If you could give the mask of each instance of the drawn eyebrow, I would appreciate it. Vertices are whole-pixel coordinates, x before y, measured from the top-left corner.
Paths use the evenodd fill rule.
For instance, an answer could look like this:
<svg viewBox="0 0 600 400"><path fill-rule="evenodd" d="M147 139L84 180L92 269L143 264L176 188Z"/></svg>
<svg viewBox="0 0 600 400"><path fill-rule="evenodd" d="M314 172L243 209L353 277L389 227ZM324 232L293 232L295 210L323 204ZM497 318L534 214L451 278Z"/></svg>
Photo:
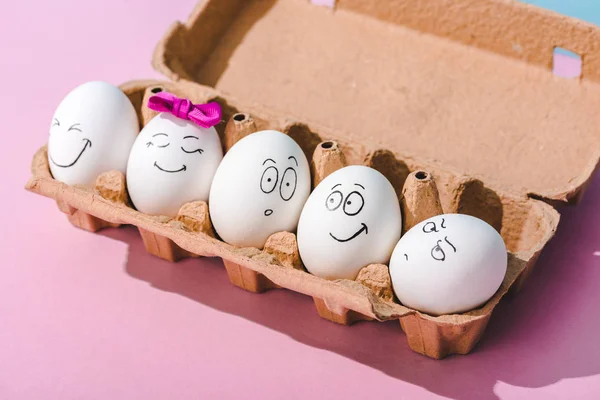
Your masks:
<svg viewBox="0 0 600 400"><path fill-rule="evenodd" d="M58 119L56 118L54 118L55 123L53 124L59 126L60 126L60 123Z"/></svg>
<svg viewBox="0 0 600 400"><path fill-rule="evenodd" d="M341 186L341 184L337 184L335 185L330 189L332 190L338 186Z"/></svg>
<svg viewBox="0 0 600 400"><path fill-rule="evenodd" d="M81 132L81 129L76 126L81 125L80 123L76 123L74 124L70 127L69 127L68 131L72 130L76 130L80 132Z"/></svg>
<svg viewBox="0 0 600 400"><path fill-rule="evenodd" d="M184 139L193 138L199 140L199 138L195 136L185 136Z"/></svg>
<svg viewBox="0 0 600 400"><path fill-rule="evenodd" d="M263 162L262 166L263 164L264 166L267 161L272 161L270 162L277 163L272 159L268 158Z"/></svg>
<svg viewBox="0 0 600 400"><path fill-rule="evenodd" d="M455 246L448 240L447 235L444 239L453 249L456 254L456 252L457 250Z"/></svg>
<svg viewBox="0 0 600 400"><path fill-rule="evenodd" d="M298 166L299 166L297 159L293 156L288 157L288 160L293 159L295 162L297 167Z"/></svg>
<svg viewBox="0 0 600 400"><path fill-rule="evenodd" d="M153 137L160 136L164 136L168 137L169 136L165 133L157 133L151 136Z"/></svg>
<svg viewBox="0 0 600 400"><path fill-rule="evenodd" d="M362 185L357 183L353 184L360 187L364 190L365 190L365 187Z"/></svg>

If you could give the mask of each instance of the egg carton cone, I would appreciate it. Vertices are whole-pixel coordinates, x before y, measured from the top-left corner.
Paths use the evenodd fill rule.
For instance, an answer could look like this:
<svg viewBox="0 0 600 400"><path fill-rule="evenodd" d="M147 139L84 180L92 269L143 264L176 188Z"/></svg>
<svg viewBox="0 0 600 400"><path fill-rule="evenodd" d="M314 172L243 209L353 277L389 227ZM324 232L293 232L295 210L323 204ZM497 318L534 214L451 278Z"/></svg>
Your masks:
<svg viewBox="0 0 600 400"><path fill-rule="evenodd" d="M42 147L33 158L32 175L26 186L28 190L54 199L69 216L82 215L76 219L68 218L75 225L92 231L126 224L137 226L148 252L171 261L189 257L222 257L230 281L236 286L257 293L276 288L284 288L313 297L318 314L336 323L349 324L361 320L399 320L411 348L430 357L441 358L453 353L466 354L473 348L481 336L492 312L499 300L529 272L543 247L553 235L559 220L559 214L546 202L502 188L493 188L479 179L441 166L401 155L394 147L384 148L373 140L358 141L347 134L289 114L276 112L259 105L245 105L235 98L208 87L186 82L133 81L120 86L136 108L141 125L145 123L144 101L149 90L157 87L190 99L195 103L220 102L224 111L223 122L216 127L226 144L226 121L239 114L253 120L257 129L277 129L293 137L316 165L323 165L336 158L334 169L341 165L338 159L345 159L344 165L366 165L378 170L392 182L400 202L403 197L413 199L418 208L418 195L425 192L428 211L416 218L425 218L432 213L439 212L438 203L444 213L462 213L477 216L494 226L505 240L509 252L507 273L501 287L489 301L479 308L463 314L432 316L403 306L394 298L387 266L380 264L366 265L355 280L324 280L306 272L301 263L295 233L279 232L270 236L263 249L235 247L221 241L213 230L206 202L184 203L176 217L146 215L133 209L127 195L125 177L117 171L108 171L98 177L94 186L70 186L53 179L49 170L46 147ZM333 148L340 154L333 158L325 151ZM413 203L401 203L404 215ZM434 184L439 194L435 197ZM97 221L94 225L84 221Z"/></svg>

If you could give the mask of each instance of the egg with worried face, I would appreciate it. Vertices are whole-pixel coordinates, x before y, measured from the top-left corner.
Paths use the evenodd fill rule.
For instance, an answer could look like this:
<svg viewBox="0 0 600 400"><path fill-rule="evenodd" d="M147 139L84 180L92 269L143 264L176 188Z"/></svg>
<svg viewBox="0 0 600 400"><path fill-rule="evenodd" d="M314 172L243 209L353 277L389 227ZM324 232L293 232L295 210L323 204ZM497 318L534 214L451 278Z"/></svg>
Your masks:
<svg viewBox="0 0 600 400"><path fill-rule="evenodd" d="M223 156L221 143L215 127L204 128L191 121L179 118L169 113L160 113L155 117L142 129L132 148L127 168L127 178L128 192L135 207L140 211L147 214L175 216L182 205L192 201L208 201L210 188L214 175Z"/></svg>
<svg viewBox="0 0 600 400"><path fill-rule="evenodd" d="M338 170L329 175L315 188L305 205L300 218L297 235L300 255L307 270L314 275L328 279L355 279L361 268L374 263L386 263L389 259L393 249L401 234L402 219L397 195L389 181L377 170L364 166L349 166Z"/></svg>
<svg viewBox="0 0 600 400"><path fill-rule="evenodd" d="M311 183L309 165L303 151L293 139L279 131L267 130L251 134L236 143L225 155L215 175L211 189L209 204L210 216L215 229L221 238L226 242L237 246L262 248L268 237L274 233L284 231L295 231L302 207L310 192Z"/></svg>
<svg viewBox="0 0 600 400"><path fill-rule="evenodd" d="M468 311L481 305L491 298L501 285L507 269L507 251L503 240L498 232L491 226L482 220L468 215L458 214L445 214L430 218L416 225L401 238L394 250L389 267L394 291L399 299L405 306L434 315L457 313Z"/></svg>
<svg viewBox="0 0 600 400"><path fill-rule="evenodd" d="M48 157L51 173L55 179L70 185L79 184L93 185L98 175L111 170L125 172L129 153L139 131L138 119L134 108L127 96L118 88L108 83L99 80L82 84L73 90L61 101L54 114L51 125L48 146Z"/></svg>

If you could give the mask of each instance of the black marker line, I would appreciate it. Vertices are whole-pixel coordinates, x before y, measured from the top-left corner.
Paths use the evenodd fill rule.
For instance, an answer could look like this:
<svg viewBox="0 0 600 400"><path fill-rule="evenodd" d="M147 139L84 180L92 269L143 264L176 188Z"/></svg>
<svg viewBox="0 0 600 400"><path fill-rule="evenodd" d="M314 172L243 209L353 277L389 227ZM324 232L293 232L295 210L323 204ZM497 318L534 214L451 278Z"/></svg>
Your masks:
<svg viewBox="0 0 600 400"><path fill-rule="evenodd" d="M199 140L199 138L195 136L185 136L183 139L193 138Z"/></svg>
<svg viewBox="0 0 600 400"><path fill-rule="evenodd" d="M295 162L297 167L298 166L299 166L297 159L293 156L288 157L288 160L291 159L293 159Z"/></svg>
<svg viewBox="0 0 600 400"><path fill-rule="evenodd" d="M438 232L437 227L435 223L436 222L430 221L424 225L422 229L424 233L427 233ZM429 225L432 224L433 226L434 227L430 230L426 230L427 226Z"/></svg>
<svg viewBox="0 0 600 400"><path fill-rule="evenodd" d="M169 136L165 133L157 133L151 136L153 137L160 136L164 136L168 137Z"/></svg>
<svg viewBox="0 0 600 400"><path fill-rule="evenodd" d="M69 128L67 131L75 130L81 132L82 132L80 128L76 127L79 125L81 125L80 123L76 123L74 124L70 127Z"/></svg>
<svg viewBox="0 0 600 400"><path fill-rule="evenodd" d="M182 147L180 148L186 153L190 154L198 152L198 153L202 154L204 151L203 149L197 149L192 151L188 151L186 150Z"/></svg>
<svg viewBox="0 0 600 400"><path fill-rule="evenodd" d="M173 173L181 172L186 170L186 166L184 165L178 170L167 170L162 168L158 165L156 161L154 162L154 166L158 168L160 170L164 172Z"/></svg>
<svg viewBox="0 0 600 400"><path fill-rule="evenodd" d="M367 233L368 235L368 228L366 224L365 223L361 223L362 226L360 230L359 230L355 233L349 238L345 239L339 239L335 237L332 233L329 233L332 238L339 242L347 242L355 238L359 235L364 231L366 235Z"/></svg>
<svg viewBox="0 0 600 400"><path fill-rule="evenodd" d="M264 164L268 161L270 161L276 164L276 162L272 159L268 158L262 163L262 165L266 165Z"/></svg>
<svg viewBox="0 0 600 400"><path fill-rule="evenodd" d="M455 253L456 253L457 249L456 248L447 238L447 235L444 240L452 247Z"/></svg>
<svg viewBox="0 0 600 400"><path fill-rule="evenodd" d="M444 229L447 227L443 224L445 224L445 220L446 219L442 218L441 227Z"/></svg>
<svg viewBox="0 0 600 400"><path fill-rule="evenodd" d="M363 185L356 183L353 184L362 188L364 191L365 187Z"/></svg>
<svg viewBox="0 0 600 400"><path fill-rule="evenodd" d="M436 246L433 247L431 251L431 255L434 260L441 261L445 261L445 253L439 244L440 244L441 240L438 240ZM441 252L442 256L441 258L437 258L434 254L435 251L437 251Z"/></svg>
<svg viewBox="0 0 600 400"><path fill-rule="evenodd" d="M89 139L85 138L82 140L86 142L86 143L81 151L77 157L71 164L65 165L61 165L55 162L50 154L49 153L49 157L52 163L59 167L64 168L68 168L74 165L78 161L89 145L90 149L92 147L92 143Z"/></svg>

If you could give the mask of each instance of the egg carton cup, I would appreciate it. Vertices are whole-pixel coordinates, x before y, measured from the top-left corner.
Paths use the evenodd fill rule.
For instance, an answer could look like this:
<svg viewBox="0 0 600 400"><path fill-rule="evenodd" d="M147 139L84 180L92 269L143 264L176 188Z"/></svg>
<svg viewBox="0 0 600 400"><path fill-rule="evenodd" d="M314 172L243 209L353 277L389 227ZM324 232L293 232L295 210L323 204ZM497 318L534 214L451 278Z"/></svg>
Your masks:
<svg viewBox="0 0 600 400"><path fill-rule="evenodd" d="M325 280L305 272L299 256L295 234L283 231L272 235L263 249L234 247L219 240L212 228L206 203L194 202L183 205L175 218L147 215L132 209L127 193L124 175L117 171L108 171L99 176L94 187L79 185L70 186L53 179L49 170L46 145L35 154L32 163L32 176L26 186L27 190L54 199L73 225L92 232L109 227L132 224L138 228L148 252L170 261L191 257L222 257L231 284L256 293L276 288L284 288L313 297L319 316L334 322L347 325L360 320L399 320L410 346L414 351L439 359L451 354L468 354L482 336L494 308L506 293L519 288L533 267L541 250L554 234L560 215L547 203L527 196L489 187L480 180L439 166L400 155L373 142L357 142L348 139L348 135L316 124L266 110L259 105L244 105L232 96L223 94L214 89L188 82L133 81L120 86L134 104L142 127L154 114L145 106L148 95L163 90L191 99L195 103L218 101L223 109L223 122L216 127L225 148L229 147L242 137L256 130L275 129L286 133L299 144L311 162L315 183L343 165L361 164L375 168L387 177L394 187L403 210L405 230L420 220L439 213L463 213L481 218L500 232L509 250L507 273L501 286L494 296L480 308L461 314L433 316L403 306L394 299L387 266L378 264L367 266L361 270L356 280Z"/></svg>

